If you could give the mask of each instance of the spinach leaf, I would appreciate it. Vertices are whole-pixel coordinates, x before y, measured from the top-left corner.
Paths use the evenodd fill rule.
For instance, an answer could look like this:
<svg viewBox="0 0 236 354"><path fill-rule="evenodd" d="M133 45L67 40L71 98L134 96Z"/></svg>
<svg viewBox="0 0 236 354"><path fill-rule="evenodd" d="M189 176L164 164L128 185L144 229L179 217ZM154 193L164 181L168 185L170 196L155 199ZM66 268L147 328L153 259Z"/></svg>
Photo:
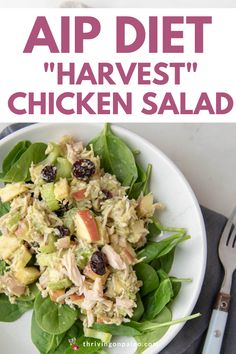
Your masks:
<svg viewBox="0 0 236 354"><path fill-rule="evenodd" d="M99 331L100 331L112 334L112 335L123 336L135 336L141 334L139 331L129 326L128 324L126 325L121 324L121 325L110 324L106 324L94 323L93 326L93 328Z"/></svg>
<svg viewBox="0 0 236 354"><path fill-rule="evenodd" d="M158 219L154 216L151 218L151 222L148 225L148 227L149 233L147 237L149 238L153 238L157 236L163 232L168 232L173 233L173 232L185 234L187 229L183 228L169 227L161 224Z"/></svg>
<svg viewBox="0 0 236 354"><path fill-rule="evenodd" d="M138 177L138 173L136 165L134 156L131 150L122 139L121 139L112 132L109 124L106 124L102 132L94 139L88 144L93 146L93 150L97 156L98 154L101 160L101 165L105 171L114 174L121 183L125 186L130 186L133 180L134 182Z"/></svg>
<svg viewBox="0 0 236 354"><path fill-rule="evenodd" d="M137 168L138 176L135 182L135 180L134 180L130 187L128 196L130 200L131 199L137 199L141 193L143 188L143 186L146 180L146 174L143 168L137 162L136 164Z"/></svg>
<svg viewBox="0 0 236 354"><path fill-rule="evenodd" d="M143 263L139 263L134 266L134 269L139 280L141 280L143 284L140 290L141 297L142 296L144 296L156 289L158 288L159 284L159 279L157 274L155 270L148 264Z"/></svg>
<svg viewBox="0 0 236 354"><path fill-rule="evenodd" d="M165 320L162 316L163 312L167 310L170 311L166 306L162 311L156 318L151 321L146 321L140 322L130 321L129 325L143 333L155 330L158 328L169 326L184 322L188 320L191 320L200 316L202 314L198 313L188 316L174 320ZM162 317L162 321L160 321L160 317ZM158 318L158 323L157 321Z"/></svg>
<svg viewBox="0 0 236 354"><path fill-rule="evenodd" d="M152 219L152 224L154 224L157 230L165 232L175 232L184 234L186 233L186 229L184 228L172 227L166 226L160 223L160 221L154 216L150 219Z"/></svg>
<svg viewBox="0 0 236 354"><path fill-rule="evenodd" d="M3 275L6 269L6 265L5 261L1 260L0 261L0 275Z"/></svg>
<svg viewBox="0 0 236 354"><path fill-rule="evenodd" d="M13 183L11 182L29 181L30 179L29 169L31 165L32 161L34 163L38 163L44 159L45 157L45 152L47 145L43 143L32 143L28 148L20 157L11 167L7 173L3 176L0 177L0 181L4 182Z"/></svg>
<svg viewBox="0 0 236 354"><path fill-rule="evenodd" d="M167 274L169 273L172 267L174 259L175 252L175 248L173 248L170 252L163 256L159 258L160 266Z"/></svg>
<svg viewBox="0 0 236 354"><path fill-rule="evenodd" d="M37 284L31 284L27 287L29 287L29 295L23 295L18 298L20 302L25 301L30 301L34 300L37 295L38 295L39 291L37 286L35 285Z"/></svg>
<svg viewBox="0 0 236 354"><path fill-rule="evenodd" d="M170 252L179 244L191 238L191 236L187 235L185 236L180 236L179 239L174 240L173 242L168 244L166 248L162 250L158 256L158 258L166 255Z"/></svg>
<svg viewBox="0 0 236 354"><path fill-rule="evenodd" d="M136 302L137 306L134 310L132 318L133 321L139 321L141 318L144 312L144 307L140 296L139 293L137 293L136 298Z"/></svg>
<svg viewBox="0 0 236 354"><path fill-rule="evenodd" d="M65 335L65 333L64 333L57 335L50 334L42 330L37 323L36 319L35 318L35 312L33 312L31 324L31 335L32 341L40 353L44 353L47 354L51 352L53 352L54 354L55 349L59 346Z"/></svg>
<svg viewBox="0 0 236 354"><path fill-rule="evenodd" d="M157 273L159 277L160 281L162 281L169 278L167 273L162 269L158 269Z"/></svg>
<svg viewBox="0 0 236 354"><path fill-rule="evenodd" d="M152 165L150 164L148 164L146 172L146 178L143 188L143 194L146 195L149 193L149 185L151 177L152 167Z"/></svg>
<svg viewBox="0 0 236 354"><path fill-rule="evenodd" d="M78 316L78 311L73 309L66 305L57 304L51 301L49 297L43 299L40 293L36 297L34 306L35 314L35 318L38 324L42 330L50 334L60 334L66 332L75 322Z"/></svg>
<svg viewBox="0 0 236 354"><path fill-rule="evenodd" d="M7 202L3 203L0 199L0 217L6 214L10 211L10 203Z"/></svg>
<svg viewBox="0 0 236 354"><path fill-rule="evenodd" d="M137 254L139 259L140 259L144 257L146 258L142 262L148 263L152 261L152 260L163 256L167 254L180 243L190 238L190 236L185 236L181 233L180 233L173 235L162 240L158 242L152 241L147 242L147 243L144 248L140 250Z"/></svg>
<svg viewBox="0 0 236 354"><path fill-rule="evenodd" d="M8 298L5 294L0 294L0 322L12 322L16 320L22 316L26 311L30 310L33 306L33 302L30 301L26 302L22 302L18 301L14 304L11 304Z"/></svg>
<svg viewBox="0 0 236 354"><path fill-rule="evenodd" d="M53 353L51 352L48 354L64 354L66 350L70 347L70 340L72 340L81 337L83 334L83 330L82 323L78 322L76 322L65 334L60 344Z"/></svg>
<svg viewBox="0 0 236 354"><path fill-rule="evenodd" d="M86 337L83 336L78 339L77 339L75 343L79 348L78 354L93 354L99 352L102 346L102 342L99 340L94 338ZM66 354L74 354L75 352L75 350L71 347L70 347L63 353Z"/></svg>
<svg viewBox="0 0 236 354"><path fill-rule="evenodd" d="M156 259L154 259L154 260L150 262L150 265L156 270L160 269L161 268L160 259L158 258Z"/></svg>
<svg viewBox="0 0 236 354"><path fill-rule="evenodd" d="M178 295L181 289L182 285L182 283L180 282L172 282L172 286L173 292L172 300L174 300Z"/></svg>
<svg viewBox="0 0 236 354"><path fill-rule="evenodd" d="M149 164L148 165L146 172L144 170L137 162L136 164L137 166L138 176L137 180L131 185L128 196L129 196L130 199L138 199L138 198L143 191L144 196L145 195L149 193L149 185L151 174L152 166L153 165Z"/></svg>
<svg viewBox="0 0 236 354"><path fill-rule="evenodd" d="M164 327L157 328L154 330L150 330L146 332L139 336L136 336L135 339L137 341L138 345L138 349L136 350L136 354L140 354L144 352L147 348L147 344L152 343L154 343L161 339L165 334L169 328L170 327L166 326ZM172 316L170 311L169 309L165 307L161 312L152 322L158 324L165 323L169 321L171 321Z"/></svg>
<svg viewBox="0 0 236 354"><path fill-rule="evenodd" d="M149 222L148 227L149 234L147 235L148 239L151 238L153 238L159 235L160 233L161 235L162 230L160 228L158 224L153 221L153 217L151 222Z"/></svg>
<svg viewBox="0 0 236 354"><path fill-rule="evenodd" d="M14 164L29 147L31 144L31 142L26 140L25 140L17 143L7 155L3 161L2 166L2 172L1 174L5 175L11 168Z"/></svg>
<svg viewBox="0 0 236 354"><path fill-rule="evenodd" d="M180 291L182 286L182 283L189 282L193 281L191 280L193 279L186 278L182 278L170 277L170 278L172 285L173 293L172 300L174 300L176 298Z"/></svg>
<svg viewBox="0 0 236 354"><path fill-rule="evenodd" d="M143 299L145 311L144 314L143 319L147 320L151 320L155 318L171 300L173 293L172 286L171 282L169 278L166 279L162 281L161 281L160 285L157 290L153 292L148 295Z"/></svg>

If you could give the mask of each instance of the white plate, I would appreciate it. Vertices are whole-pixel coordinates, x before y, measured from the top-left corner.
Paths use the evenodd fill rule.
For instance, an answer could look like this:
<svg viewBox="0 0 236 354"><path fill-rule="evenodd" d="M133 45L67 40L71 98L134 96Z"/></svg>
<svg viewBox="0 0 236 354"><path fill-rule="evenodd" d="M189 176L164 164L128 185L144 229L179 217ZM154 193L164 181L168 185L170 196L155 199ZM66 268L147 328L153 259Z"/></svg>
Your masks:
<svg viewBox="0 0 236 354"><path fill-rule="evenodd" d="M192 238L178 246L174 264L171 273L175 276L193 278L192 282L184 285L173 306L173 318L180 318L189 315L192 311L200 292L204 275L206 262L206 238L204 225L199 205L193 192L185 178L173 163L159 150L144 139L129 131L118 127L112 126L113 130L133 148L141 151L140 159L144 166L148 163L152 163L153 169L151 183L151 187L156 199L162 202L166 205L166 209L161 216L161 221L171 226L187 227L188 232ZM62 135L69 134L73 135L80 139L86 143L92 138L102 129L102 125L96 124L58 124L48 125L38 124L26 128L11 135L0 142L1 160L6 154L19 140L26 139L33 141L57 141ZM30 335L30 314L28 313L15 323L0 323L0 339L1 347L0 352L6 354L34 354L38 353L31 342ZM183 326L183 324L179 324L171 327L163 338L153 346L147 349L146 354L153 354L157 353L161 350L173 339ZM114 348L109 351L113 354L125 353L128 354L134 353L135 349L127 346L123 349L119 348ZM126 337L118 340L126 343L130 343L130 339ZM158 129L158 123L155 128Z"/></svg>

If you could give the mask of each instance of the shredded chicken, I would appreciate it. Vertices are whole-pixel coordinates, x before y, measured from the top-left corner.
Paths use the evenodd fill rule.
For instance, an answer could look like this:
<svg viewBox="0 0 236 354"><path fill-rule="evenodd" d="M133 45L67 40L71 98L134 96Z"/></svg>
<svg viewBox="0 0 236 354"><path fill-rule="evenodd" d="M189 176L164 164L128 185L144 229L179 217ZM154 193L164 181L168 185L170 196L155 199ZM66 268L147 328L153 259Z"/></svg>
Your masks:
<svg viewBox="0 0 236 354"><path fill-rule="evenodd" d="M134 302L133 301L126 298L116 298L116 306L119 313L119 310L122 310L122 313L125 310L129 317L132 317L133 313Z"/></svg>
<svg viewBox="0 0 236 354"><path fill-rule="evenodd" d="M94 315L92 311L91 310L87 310L87 323L88 327L91 327L94 322Z"/></svg>
<svg viewBox="0 0 236 354"><path fill-rule="evenodd" d="M68 237L64 237L59 239L58 239L56 243L55 244L55 245L58 250L62 249L66 249L70 247L70 238Z"/></svg>
<svg viewBox="0 0 236 354"><path fill-rule="evenodd" d="M89 290L85 288L84 290L84 294L85 298L81 306L84 309L88 311L92 309L95 305L98 302L102 302L104 301L103 294L103 290L102 283L100 278L96 278L94 282L91 290Z"/></svg>
<svg viewBox="0 0 236 354"><path fill-rule="evenodd" d="M117 307L128 309L132 308L133 306L133 301L128 299L122 299L118 297L116 299L116 303Z"/></svg>
<svg viewBox="0 0 236 354"><path fill-rule="evenodd" d="M59 302L59 304L62 300L63 301L68 298L72 295L80 291L80 287L73 287L64 294L58 297L57 298L57 302Z"/></svg>
<svg viewBox="0 0 236 354"><path fill-rule="evenodd" d="M72 144L66 144L67 152L67 159L73 164L77 159L78 161L79 157L80 154L83 150L83 146L82 142L75 142Z"/></svg>
<svg viewBox="0 0 236 354"><path fill-rule="evenodd" d="M82 294L84 285L84 276L82 276L77 266L75 255L70 248L67 253L63 256L62 260L62 264L65 268L66 272L66 274L71 281L72 281L72 283L79 287L80 291L80 294Z"/></svg>
<svg viewBox="0 0 236 354"><path fill-rule="evenodd" d="M5 274L5 275L0 277L0 282L2 286L4 286L9 294L9 295L14 296L20 296L24 294L26 289L25 285L24 285L21 283L12 275Z"/></svg>
<svg viewBox="0 0 236 354"><path fill-rule="evenodd" d="M106 245L102 248L102 252L106 255L109 265L115 269L122 270L126 269L126 265L124 261L121 258L118 253L115 252L113 248L109 245Z"/></svg>

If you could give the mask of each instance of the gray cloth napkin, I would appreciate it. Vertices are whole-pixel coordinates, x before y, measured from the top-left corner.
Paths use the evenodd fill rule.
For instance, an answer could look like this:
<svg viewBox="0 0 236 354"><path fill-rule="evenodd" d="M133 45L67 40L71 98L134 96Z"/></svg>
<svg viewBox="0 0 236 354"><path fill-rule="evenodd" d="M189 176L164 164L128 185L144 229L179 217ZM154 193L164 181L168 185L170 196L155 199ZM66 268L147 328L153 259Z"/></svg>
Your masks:
<svg viewBox="0 0 236 354"><path fill-rule="evenodd" d="M202 207L202 211L205 223L207 235L207 242L208 252L206 273L201 293L193 312L194 313L200 312L202 316L192 321L187 322L181 331L165 349L161 351L161 354L200 354L204 341L216 295L219 290L223 277L223 270L218 257L218 244L222 231L227 220L225 217L217 213L206 208ZM236 327L236 281L233 281L232 290L232 297L230 311L222 348L221 354L232 354L236 353L236 337L234 330ZM15 131L33 123L17 123L9 126L0 133L0 139L10 134ZM212 354L216 353L208 353Z"/></svg>

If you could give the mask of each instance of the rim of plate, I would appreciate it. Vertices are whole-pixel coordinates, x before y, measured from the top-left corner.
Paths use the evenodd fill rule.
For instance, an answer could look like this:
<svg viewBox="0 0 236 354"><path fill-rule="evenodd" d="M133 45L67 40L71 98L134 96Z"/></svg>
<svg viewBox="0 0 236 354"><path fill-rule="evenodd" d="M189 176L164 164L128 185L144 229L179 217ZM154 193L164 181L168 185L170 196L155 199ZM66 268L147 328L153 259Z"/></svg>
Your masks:
<svg viewBox="0 0 236 354"><path fill-rule="evenodd" d="M132 139L141 141L143 144L148 146L153 152L158 154L182 179L187 189L191 196L193 203L198 215L200 225L201 233L201 239L203 247L202 251L203 253L203 261L201 265L200 272L199 282L197 290L192 298L188 306L183 315L183 317L190 315L199 297L202 287L205 274L207 257L207 250L206 233L205 226L201 210L197 199L189 183L184 175L171 159L157 147L155 146L144 138L126 128L120 127L112 123L114 131L130 135ZM22 128L12 133L5 137L0 140L0 147L13 138L20 136L23 133L37 130L41 128L55 125L77 125L75 126L84 125L93 125L99 127L103 127L103 123L86 123L82 122L80 123L41 123L33 124L29 126ZM168 335L168 330L161 340L162 342L160 346L156 347L159 341L153 344L150 348L146 349L144 353L149 354L155 354L157 349L158 349L158 353L169 344L173 340L183 327L186 322L174 325L172 333Z"/></svg>

